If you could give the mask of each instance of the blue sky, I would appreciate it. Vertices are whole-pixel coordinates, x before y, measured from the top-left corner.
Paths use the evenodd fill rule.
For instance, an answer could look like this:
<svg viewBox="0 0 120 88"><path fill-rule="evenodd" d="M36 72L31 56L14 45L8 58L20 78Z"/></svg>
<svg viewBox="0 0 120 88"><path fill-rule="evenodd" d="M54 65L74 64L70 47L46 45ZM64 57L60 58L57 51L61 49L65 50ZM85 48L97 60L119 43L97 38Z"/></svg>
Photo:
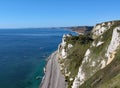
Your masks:
<svg viewBox="0 0 120 88"><path fill-rule="evenodd" d="M105 21L114 20L119 20L120 18L120 0L0 0L0 28L15 28L34 27L50 27L65 26L69 26L86 25L94 25L97 23Z"/></svg>

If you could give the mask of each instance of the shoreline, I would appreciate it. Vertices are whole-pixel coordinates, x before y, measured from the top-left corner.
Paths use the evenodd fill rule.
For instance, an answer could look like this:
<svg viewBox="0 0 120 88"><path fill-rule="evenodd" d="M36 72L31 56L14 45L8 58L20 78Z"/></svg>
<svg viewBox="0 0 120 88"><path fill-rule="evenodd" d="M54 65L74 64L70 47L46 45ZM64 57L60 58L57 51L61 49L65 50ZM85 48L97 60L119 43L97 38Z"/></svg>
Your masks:
<svg viewBox="0 0 120 88"><path fill-rule="evenodd" d="M49 61L51 58L52 54L54 54L56 51L52 53L51 52L51 54L46 60L47 62L44 68L43 67L44 73L44 75L40 84L39 88L41 88L45 80L46 75L46 71L47 65Z"/></svg>
<svg viewBox="0 0 120 88"><path fill-rule="evenodd" d="M46 63L45 70L45 74L43 78L41 83L40 84L39 88L66 88L65 78L62 74L60 70L60 69L57 56L58 52L56 51L52 53L48 58L47 65Z"/></svg>

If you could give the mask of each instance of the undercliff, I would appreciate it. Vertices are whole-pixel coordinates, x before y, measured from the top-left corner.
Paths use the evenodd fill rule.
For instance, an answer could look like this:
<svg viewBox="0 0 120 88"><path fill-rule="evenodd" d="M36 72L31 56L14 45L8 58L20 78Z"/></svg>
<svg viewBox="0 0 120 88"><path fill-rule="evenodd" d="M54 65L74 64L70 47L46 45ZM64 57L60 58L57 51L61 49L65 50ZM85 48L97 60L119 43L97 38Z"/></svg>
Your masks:
<svg viewBox="0 0 120 88"><path fill-rule="evenodd" d="M120 63L119 59L120 57L119 53L120 49L120 21L108 21L110 22L106 22L100 23L95 25L91 32L87 33L83 35L74 36L70 35L64 35L61 43L58 48L58 52L59 58L58 56L58 61L60 65L60 69L63 75L65 76L66 80L65 80L68 84L68 88L108 88L104 86L106 86L111 87L108 85L112 85L111 88L120 88L119 82L120 74ZM118 80L114 83L113 82L114 80Z"/></svg>

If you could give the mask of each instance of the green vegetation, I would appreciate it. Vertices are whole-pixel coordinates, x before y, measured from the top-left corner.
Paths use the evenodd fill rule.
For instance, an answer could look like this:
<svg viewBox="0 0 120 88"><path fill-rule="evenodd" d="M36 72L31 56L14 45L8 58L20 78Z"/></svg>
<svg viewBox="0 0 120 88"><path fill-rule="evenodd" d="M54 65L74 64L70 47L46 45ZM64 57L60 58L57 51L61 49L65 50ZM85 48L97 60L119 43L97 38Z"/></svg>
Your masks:
<svg viewBox="0 0 120 88"><path fill-rule="evenodd" d="M108 46L110 42L112 37L113 29L119 25L120 25L120 21L115 21L115 24L114 25L110 27L111 28L107 30L109 31L107 31L100 36L94 40L95 44L96 44L100 41L104 42L100 47L99 45L96 49L96 47L92 47L91 49L92 53L91 58L99 58L97 57L105 58L105 55L106 49Z"/></svg>
<svg viewBox="0 0 120 88"><path fill-rule="evenodd" d="M65 68L67 68L67 72L70 72L71 73L69 77L66 77L66 81L68 82L68 88L71 88L73 81L68 80L71 78L73 78L74 79L78 72L79 66L80 66L83 59L86 51L89 47L91 43L93 40L90 36L90 34L85 34L87 35L81 35L77 36L67 37L65 41L67 42L66 49L68 44L72 44L73 46L70 50L66 51L68 52L68 57L64 60Z"/></svg>
<svg viewBox="0 0 120 88"><path fill-rule="evenodd" d="M98 71L97 73L96 73L90 78L82 85L81 84L80 88L120 88L120 85L116 83L120 83L119 79L120 81L120 74L119 76L120 72L120 49L118 50L117 51L115 58L112 62L113 63L111 63L103 69Z"/></svg>
<svg viewBox="0 0 120 88"><path fill-rule="evenodd" d="M65 41L69 44L75 45L76 44L81 44L81 45L90 43L90 42L94 40L91 38L91 33L87 33L89 34L81 35L77 36L67 37Z"/></svg>
<svg viewBox="0 0 120 88"><path fill-rule="evenodd" d="M117 48L119 49L115 52L117 52L113 61L108 65L104 68L100 70L99 70L83 84L78 88L120 88L120 47ZM93 58L95 62L96 59L103 58L105 60L106 60L105 55L105 53L109 44L111 40L111 38L113 31L114 28L120 25L120 21L117 21L111 28L102 35L102 38L100 35L96 40L95 38L95 43L97 43L99 41L104 41L104 45L103 43L102 45L97 47L93 47L91 48L92 52L92 56L91 54L92 60Z"/></svg>
<svg viewBox="0 0 120 88"><path fill-rule="evenodd" d="M119 74L110 80L106 82L99 86L101 87L98 88L120 88L120 74Z"/></svg>
<svg viewBox="0 0 120 88"><path fill-rule="evenodd" d="M66 80L68 83L68 88L71 88L73 81L74 80L70 81L70 78L72 78L74 79L78 72L78 70L82 62L87 49L90 49L90 54L88 58L90 58L89 62L85 62L82 66L85 73L85 74L87 81L78 88L120 88L120 55L120 47L118 47L119 49L118 49L114 59L110 64L105 67L106 68L101 69L102 64L101 63L102 60L107 61L107 57L105 55L106 52L111 40L114 28L120 26L120 21L116 21L112 22L113 21L109 22L112 24L114 23L107 31L100 36L95 39L94 42L96 45L99 41L104 42L102 45L98 46L92 46L91 47L93 40L91 37L91 33L90 33L83 35L68 37L67 36L65 41L67 42L67 43L65 48L68 54L67 58L63 60L61 60L61 63L64 63L64 68L63 73L65 73L65 69L68 74L70 71L70 75L68 76L66 76ZM72 44L74 46L69 50L67 49L68 45L68 44ZM94 67L90 67L93 61L94 63L95 61L95 65ZM107 29L108 23L108 22L105 22L105 25ZM120 32L119 29L118 32Z"/></svg>
<svg viewBox="0 0 120 88"><path fill-rule="evenodd" d="M117 55L116 53L115 59L110 65L106 67L103 71L107 71L106 72L104 75L105 78L103 79L102 80L99 84L98 88L120 88L120 49L118 50L117 51ZM112 70L107 70L107 69L111 69Z"/></svg>
<svg viewBox="0 0 120 88"><path fill-rule="evenodd" d="M85 62L83 65L83 70L86 74L84 75L86 75L86 79L88 79L89 78L99 70L100 70L101 66L102 66L101 61L104 60L104 61L108 59L105 57L105 54L107 50L107 48L110 43L112 37L113 29L109 29L109 30L105 32L105 33L94 40L94 41L96 45L99 41L104 42L102 45L95 47L97 46L91 46L90 48L90 52L91 52L89 56L89 60L90 58L89 62ZM96 66L91 67L91 66L93 63L94 61L95 65Z"/></svg>
<svg viewBox="0 0 120 88"><path fill-rule="evenodd" d="M98 48L94 47L91 48L92 52L92 56L93 58L97 58L99 56L104 56L106 51L106 49L108 46L111 40L113 31L113 28L110 28L109 30L104 33L104 34L100 36L96 39L95 39L94 43L95 41L95 45L96 44L100 41L104 42L102 45L97 47ZM101 36L102 36L102 37L101 38Z"/></svg>
<svg viewBox="0 0 120 88"><path fill-rule="evenodd" d="M100 55L103 56L105 55L106 49L108 46L110 42L112 37L113 29L119 25L120 25L120 21L116 21L114 25L109 29L108 28L108 32L107 30L103 35L100 36L96 39L95 38L95 42L97 45L98 41L100 41L104 42L102 46L98 46L96 49L96 47L92 47L93 53L94 54L97 56L99 55L100 57ZM102 36L102 38L100 37Z"/></svg>

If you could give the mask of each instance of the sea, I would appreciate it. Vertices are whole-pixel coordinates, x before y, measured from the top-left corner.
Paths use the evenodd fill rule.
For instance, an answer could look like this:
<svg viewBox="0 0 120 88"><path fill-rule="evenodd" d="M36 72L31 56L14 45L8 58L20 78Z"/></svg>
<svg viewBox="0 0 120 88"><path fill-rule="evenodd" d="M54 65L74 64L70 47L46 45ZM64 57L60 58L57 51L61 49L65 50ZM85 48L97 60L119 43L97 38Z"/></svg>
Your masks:
<svg viewBox="0 0 120 88"><path fill-rule="evenodd" d="M44 73L43 69L45 66L47 62L47 58L51 55L50 54L56 50L57 50L59 43L61 43L62 38L63 34L72 34L74 35L75 33L69 30L64 29L60 28L59 29L57 28L51 29L53 28L21 28L17 29L0 29L0 88L39 88L39 86L41 82L44 75Z"/></svg>

